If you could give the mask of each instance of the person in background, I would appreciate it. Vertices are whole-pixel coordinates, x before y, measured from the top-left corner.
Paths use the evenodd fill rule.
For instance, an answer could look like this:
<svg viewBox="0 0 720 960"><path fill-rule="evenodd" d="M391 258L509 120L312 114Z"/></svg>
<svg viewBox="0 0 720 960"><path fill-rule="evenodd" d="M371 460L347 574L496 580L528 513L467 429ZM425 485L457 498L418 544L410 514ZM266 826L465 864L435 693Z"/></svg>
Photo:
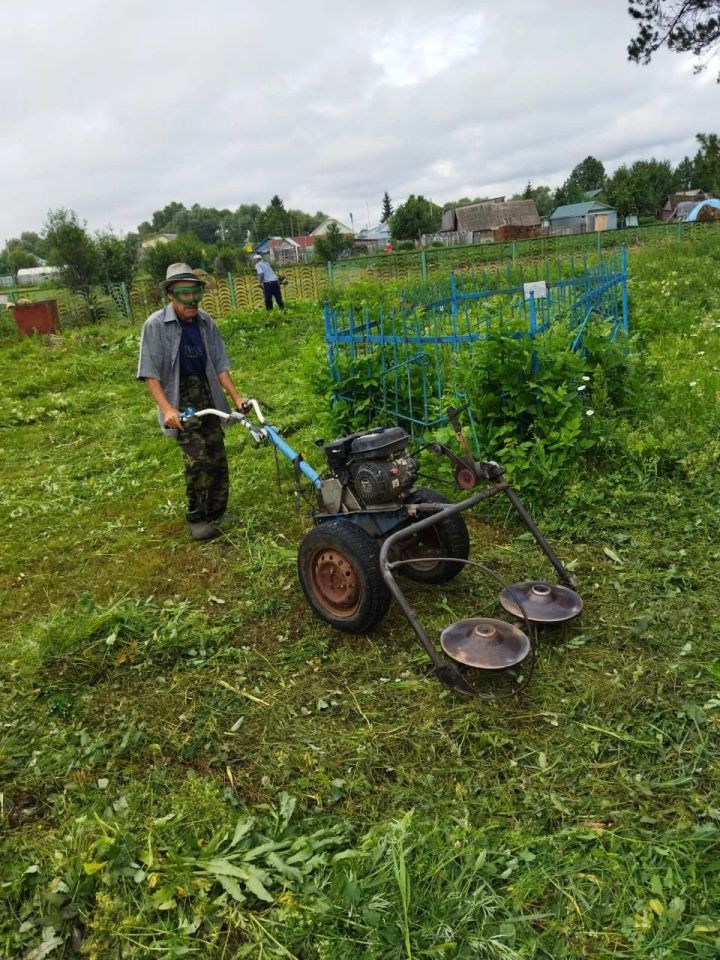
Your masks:
<svg viewBox="0 0 720 960"><path fill-rule="evenodd" d="M143 381L156 404L159 423L164 435L175 439L183 452L187 499L187 527L192 538L200 541L212 539L221 532L213 525L224 515L229 495L229 472L220 417L212 416L200 417L194 425L180 421L180 411L192 406L197 410L209 407L229 412L225 392L239 411L245 410L248 401L238 393L230 375L230 364L222 337L213 319L199 307L206 281L195 273L187 263L174 263L169 266L161 287L168 300L166 305L147 319L142 329L137 378Z"/></svg>
<svg viewBox="0 0 720 960"><path fill-rule="evenodd" d="M273 308L273 297L279 308L284 310L284 305L279 278L275 273L270 265L264 260L260 254L255 254L252 259L263 292L265 307L270 312Z"/></svg>

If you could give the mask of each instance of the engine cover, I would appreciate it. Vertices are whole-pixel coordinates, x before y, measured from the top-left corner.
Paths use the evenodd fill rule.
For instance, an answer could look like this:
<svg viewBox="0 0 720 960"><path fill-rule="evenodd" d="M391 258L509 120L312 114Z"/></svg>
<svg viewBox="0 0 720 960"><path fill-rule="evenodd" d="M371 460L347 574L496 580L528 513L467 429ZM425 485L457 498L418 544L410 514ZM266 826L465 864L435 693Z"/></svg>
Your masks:
<svg viewBox="0 0 720 960"><path fill-rule="evenodd" d="M411 456L391 460L368 460L353 464L351 468L354 489L357 497L367 506L381 504L400 499L412 486L417 475L417 464Z"/></svg>

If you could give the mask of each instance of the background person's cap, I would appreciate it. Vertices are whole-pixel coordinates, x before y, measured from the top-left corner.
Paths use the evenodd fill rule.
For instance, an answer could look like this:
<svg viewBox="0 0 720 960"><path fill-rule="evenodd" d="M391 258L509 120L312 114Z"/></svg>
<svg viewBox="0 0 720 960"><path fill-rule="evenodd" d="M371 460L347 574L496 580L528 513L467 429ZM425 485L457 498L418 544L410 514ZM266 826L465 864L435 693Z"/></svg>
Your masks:
<svg viewBox="0 0 720 960"><path fill-rule="evenodd" d="M160 283L162 291L167 292L170 286L179 281L190 281L205 285L207 281L194 272L191 266L182 262L169 265L166 272L166 279Z"/></svg>

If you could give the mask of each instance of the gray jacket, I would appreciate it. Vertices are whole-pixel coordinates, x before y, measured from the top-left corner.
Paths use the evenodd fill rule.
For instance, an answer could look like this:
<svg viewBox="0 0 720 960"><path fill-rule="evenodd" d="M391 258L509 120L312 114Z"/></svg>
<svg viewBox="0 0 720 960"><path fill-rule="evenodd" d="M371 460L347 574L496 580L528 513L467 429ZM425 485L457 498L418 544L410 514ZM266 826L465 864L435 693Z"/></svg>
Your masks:
<svg viewBox="0 0 720 960"><path fill-rule="evenodd" d="M167 304L164 308L152 314L144 323L141 335L137 379L153 378L159 381L170 404L175 408L179 408L180 396L179 382L180 378L179 349L181 337L180 323L171 304ZM206 368L205 373L215 408L230 412L224 393L218 379L218 374L230 369L230 364L221 335L213 319L205 312L199 310L197 320L206 351ZM164 428L164 418L158 405L157 411L159 424L164 434L171 438L177 437L177 430Z"/></svg>

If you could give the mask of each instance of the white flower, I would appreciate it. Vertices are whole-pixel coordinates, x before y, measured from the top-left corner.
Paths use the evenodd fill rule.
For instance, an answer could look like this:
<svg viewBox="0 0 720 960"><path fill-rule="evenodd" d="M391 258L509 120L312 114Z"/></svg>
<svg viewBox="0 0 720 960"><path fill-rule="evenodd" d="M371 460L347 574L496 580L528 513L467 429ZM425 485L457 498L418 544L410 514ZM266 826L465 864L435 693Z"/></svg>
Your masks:
<svg viewBox="0 0 720 960"><path fill-rule="evenodd" d="M579 393L580 392L586 390L586 385L584 384L579 386L578 387L577 389Z"/></svg>
<svg viewBox="0 0 720 960"><path fill-rule="evenodd" d="M586 415L589 416L593 416L594 414L594 410L592 409L587 409L586 411Z"/></svg>
<svg viewBox="0 0 720 960"><path fill-rule="evenodd" d="M697 355L699 356L703 356L705 355L705 351L698 351Z"/></svg>
<svg viewBox="0 0 720 960"><path fill-rule="evenodd" d="M697 381L691 381L688 385L692 388L696 386L697 386Z"/></svg>
<svg viewBox="0 0 720 960"><path fill-rule="evenodd" d="M588 376L584 375L582 378L583 381L589 382L592 379Z"/></svg>

